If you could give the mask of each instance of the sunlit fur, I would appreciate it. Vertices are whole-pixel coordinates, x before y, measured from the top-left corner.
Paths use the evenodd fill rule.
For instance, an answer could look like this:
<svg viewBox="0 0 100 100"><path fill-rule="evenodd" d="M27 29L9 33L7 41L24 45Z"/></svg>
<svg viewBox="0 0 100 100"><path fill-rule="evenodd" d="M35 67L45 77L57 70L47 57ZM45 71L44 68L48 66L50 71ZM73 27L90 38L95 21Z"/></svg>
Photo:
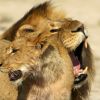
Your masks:
<svg viewBox="0 0 100 100"><path fill-rule="evenodd" d="M17 97L18 93L17 88L9 81L8 72L7 74L8 70L7 68L6 70L6 68L2 66L4 60L6 56L6 50L8 46L9 48L10 42L6 40L0 40L0 100L17 100Z"/></svg>
<svg viewBox="0 0 100 100"><path fill-rule="evenodd" d="M71 60L67 51L58 37L58 35L48 36L48 34L42 35L42 34L40 35L34 39L34 36L31 41L30 38L24 37L19 37L15 40L12 43L9 47L11 49L8 56L7 57L2 65L10 69L11 71L20 70L22 71L23 75L20 79L15 81L14 83L18 85L19 85L18 82L22 81L22 84L20 84L18 98L18 100L37 100L61 100L65 99L66 100L70 100L71 94L71 90L73 85L74 77L73 73ZM13 48L19 49L18 50L18 51L14 53L12 52ZM40 43L40 45L42 44L43 46L39 48L38 46ZM62 45L60 48L59 45ZM57 41L59 42L55 42L55 40Z"/></svg>
<svg viewBox="0 0 100 100"><path fill-rule="evenodd" d="M46 2L46 3L40 5L36 7L34 7L22 18L11 27L5 32L4 32L2 37L0 37L8 40L12 40L11 41L15 39L15 37L16 33L19 28L20 27L25 24L30 24L31 25L37 29L40 29L38 28L43 27L38 24L43 23L44 25L43 21L45 20L45 22L49 20L48 19L56 20L63 19L64 18L64 14L58 14L60 13L54 10L54 7L51 6L50 2Z"/></svg>
<svg viewBox="0 0 100 100"><path fill-rule="evenodd" d="M8 40L12 40L11 41L15 39L18 29L25 24L31 25L32 26L36 28L37 30L40 29L41 26L39 25L44 19L46 23L46 19L60 20L64 19L64 15L60 14L57 11L57 13L53 11L54 9L55 8L51 7L51 4L47 3L43 3L45 4L40 5L35 8L34 7L21 19L10 28L6 31L2 37L3 38ZM77 89L72 89L72 94L71 99L74 100L83 100L83 98L87 98L88 96L88 94L90 90L90 84L93 78L91 77L95 75L94 74L93 62L91 50L89 46L89 44L87 48L86 49L83 45L82 51L82 55L83 53L82 57L84 64L84 66L88 66L88 72L89 70L88 77L89 77L87 83L86 83L81 87ZM80 44L76 41L78 37L75 36L74 38L76 43L75 46L74 43L73 45L74 41L70 43L73 44L69 50L74 49L75 49L77 45L76 44ZM68 47L69 49L69 44L67 45L68 40L67 42L66 38L65 40L63 36L64 34L60 37L62 37L61 39L63 43L66 48ZM81 34L82 35L78 35L80 37L83 39L83 38L82 34L81 33L78 34ZM77 25L75 24L74 26L76 27ZM81 40L81 38L79 42L83 41ZM66 35L65 37L67 37ZM70 36L69 38L71 38ZM70 31L70 28L69 29Z"/></svg>

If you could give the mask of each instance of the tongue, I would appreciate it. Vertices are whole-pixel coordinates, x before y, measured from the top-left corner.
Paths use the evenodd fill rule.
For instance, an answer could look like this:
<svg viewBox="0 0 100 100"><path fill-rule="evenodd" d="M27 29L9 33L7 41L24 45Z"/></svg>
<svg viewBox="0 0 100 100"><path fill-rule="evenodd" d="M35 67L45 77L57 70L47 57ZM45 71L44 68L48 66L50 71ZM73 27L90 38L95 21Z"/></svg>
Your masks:
<svg viewBox="0 0 100 100"><path fill-rule="evenodd" d="M80 72L80 63L77 57L76 58L73 52L70 52L70 56L73 64L74 74L76 77Z"/></svg>

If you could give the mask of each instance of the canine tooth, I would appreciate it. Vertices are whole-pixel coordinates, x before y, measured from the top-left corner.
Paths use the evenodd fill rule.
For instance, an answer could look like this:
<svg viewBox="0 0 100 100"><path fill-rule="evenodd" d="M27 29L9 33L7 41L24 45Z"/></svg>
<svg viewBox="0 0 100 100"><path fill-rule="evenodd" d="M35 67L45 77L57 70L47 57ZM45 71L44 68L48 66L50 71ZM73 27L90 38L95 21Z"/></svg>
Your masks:
<svg viewBox="0 0 100 100"><path fill-rule="evenodd" d="M86 38L84 45L85 45L85 48L87 48L87 45L88 43Z"/></svg>
<svg viewBox="0 0 100 100"><path fill-rule="evenodd" d="M82 73L85 74L87 73L88 67L86 67L83 71Z"/></svg>

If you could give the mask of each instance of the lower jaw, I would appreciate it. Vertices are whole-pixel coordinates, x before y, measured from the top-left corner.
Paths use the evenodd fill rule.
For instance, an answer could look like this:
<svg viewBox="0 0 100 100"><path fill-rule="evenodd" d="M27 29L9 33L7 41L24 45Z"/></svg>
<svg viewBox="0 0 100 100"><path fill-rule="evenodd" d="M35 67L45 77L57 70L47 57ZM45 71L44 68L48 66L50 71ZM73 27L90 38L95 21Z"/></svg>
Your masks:
<svg viewBox="0 0 100 100"><path fill-rule="evenodd" d="M74 84L73 89L79 89L80 88L87 83L88 79L87 77L85 80L77 84Z"/></svg>

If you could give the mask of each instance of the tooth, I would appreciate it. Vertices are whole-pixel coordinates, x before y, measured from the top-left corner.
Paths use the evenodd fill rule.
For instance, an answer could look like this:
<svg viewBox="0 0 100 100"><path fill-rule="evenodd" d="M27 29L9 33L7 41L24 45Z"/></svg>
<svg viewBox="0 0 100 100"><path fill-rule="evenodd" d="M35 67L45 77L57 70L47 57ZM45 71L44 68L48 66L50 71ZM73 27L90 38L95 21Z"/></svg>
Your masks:
<svg viewBox="0 0 100 100"><path fill-rule="evenodd" d="M87 74L88 67L86 67L83 71L82 73L85 74Z"/></svg>
<svg viewBox="0 0 100 100"><path fill-rule="evenodd" d="M86 38L85 42L84 46L85 44L85 48L87 48L88 43Z"/></svg>

